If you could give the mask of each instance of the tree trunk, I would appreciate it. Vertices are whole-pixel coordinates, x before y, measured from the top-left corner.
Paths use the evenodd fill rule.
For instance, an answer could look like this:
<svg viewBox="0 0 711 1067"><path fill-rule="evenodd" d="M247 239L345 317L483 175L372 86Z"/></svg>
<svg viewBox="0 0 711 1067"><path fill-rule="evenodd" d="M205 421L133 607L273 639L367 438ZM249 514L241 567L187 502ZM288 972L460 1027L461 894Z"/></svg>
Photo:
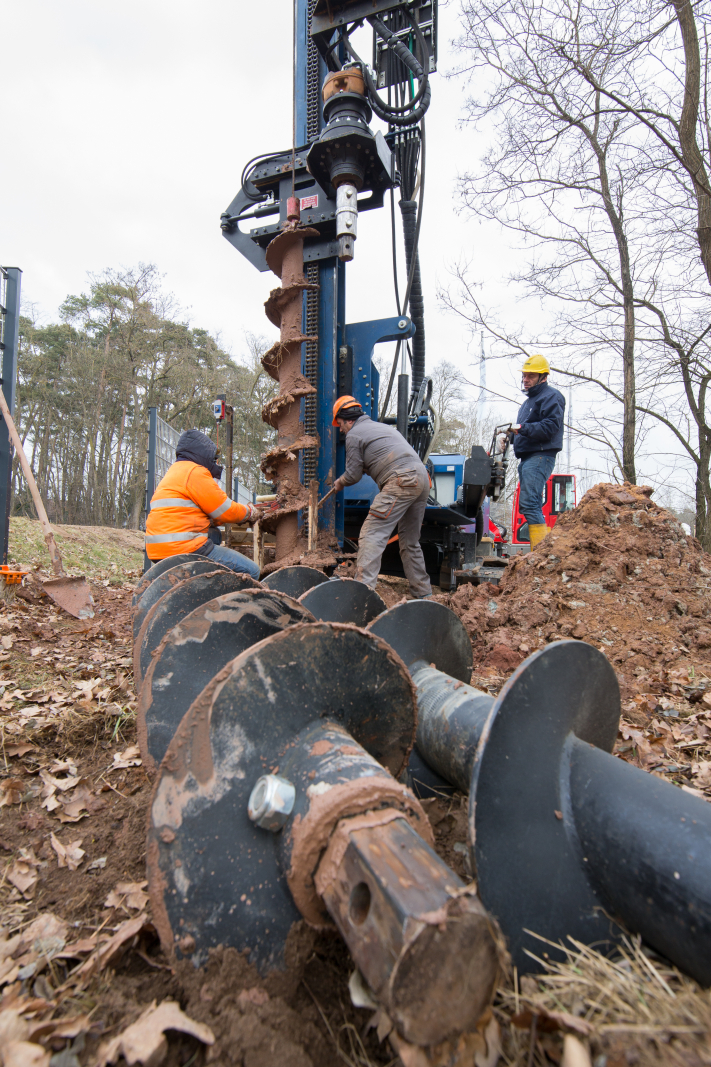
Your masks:
<svg viewBox="0 0 711 1067"><path fill-rule="evenodd" d="M635 334L636 328L634 298L634 291L628 243L623 221L621 204L616 205L611 192L605 151L598 141L598 124L596 119L594 130L588 134L591 145L596 153L604 207L612 228L618 251L623 302L623 413L622 472L626 481L636 485L635 449L636 445L636 389L635 366ZM600 94L596 93L596 105L598 113L600 108Z"/></svg>
<svg viewBox="0 0 711 1067"><path fill-rule="evenodd" d="M697 139L701 81L701 65L699 43L693 6L689 0L671 0L681 31L685 62L684 99L678 128L680 149L684 164L691 176L697 204L697 236L702 262L708 279L711 284L711 198L708 194L709 180Z"/></svg>

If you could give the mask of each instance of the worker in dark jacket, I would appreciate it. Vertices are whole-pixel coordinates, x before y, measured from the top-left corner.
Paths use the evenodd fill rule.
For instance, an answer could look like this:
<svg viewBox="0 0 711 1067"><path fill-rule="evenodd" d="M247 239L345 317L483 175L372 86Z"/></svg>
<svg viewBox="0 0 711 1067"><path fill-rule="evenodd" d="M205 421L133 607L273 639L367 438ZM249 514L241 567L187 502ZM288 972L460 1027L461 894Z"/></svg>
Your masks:
<svg viewBox="0 0 711 1067"><path fill-rule="evenodd" d="M367 473L377 483L379 492L374 499L360 532L356 565L356 579L372 588L376 586L383 551L397 526L401 560L413 597L420 599L431 597L431 586L419 540L430 487L427 471L417 454L395 427L372 420L365 415L359 403L351 396L342 396L336 401L333 411L333 425L338 426L346 436L346 465L344 473L333 483L337 491L356 483Z"/></svg>
<svg viewBox="0 0 711 1067"><path fill-rule="evenodd" d="M519 428L514 431L514 452L519 460L518 470L520 487L519 506L528 523L531 550L549 533L542 510L543 489L554 468L557 454L563 447L565 400L560 392L548 384L549 363L542 355L534 355L527 359L522 369L522 389L528 396L519 410L517 418Z"/></svg>
<svg viewBox="0 0 711 1067"><path fill-rule="evenodd" d="M262 516L253 504L242 505L231 500L216 481L222 475L222 467L217 464L217 447L207 435L196 429L189 429L181 434L176 447L176 462L172 464L153 494L146 523L146 553L153 562L186 552L205 556L233 571L245 573L258 580L260 572L258 564L232 549L216 544L210 537L210 528L219 522L252 523Z"/></svg>

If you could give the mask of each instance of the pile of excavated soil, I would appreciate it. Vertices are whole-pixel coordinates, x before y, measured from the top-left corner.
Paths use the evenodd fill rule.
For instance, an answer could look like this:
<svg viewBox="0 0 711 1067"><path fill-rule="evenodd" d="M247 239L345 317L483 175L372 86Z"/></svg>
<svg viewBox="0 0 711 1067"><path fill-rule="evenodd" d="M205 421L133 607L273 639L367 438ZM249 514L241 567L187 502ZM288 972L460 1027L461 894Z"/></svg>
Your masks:
<svg viewBox="0 0 711 1067"><path fill-rule="evenodd" d="M499 585L464 586L450 596L439 596L460 616L472 640L474 663L473 684L495 693L524 658L552 641L574 638L592 643L606 655L615 668L620 685L623 714L615 752L628 761L663 776L696 794L711 800L711 555L704 552L696 539L686 535L674 515L651 502L649 487L601 484L590 490L575 510L561 516L553 530L534 551L513 561Z"/></svg>
<svg viewBox="0 0 711 1067"><path fill-rule="evenodd" d="M553 640L572 637L597 645L616 667L624 699L644 690L650 680L662 681L663 672L682 662L711 670L711 556L703 552L697 539L687 536L673 514L651 502L651 488L599 484L584 496L578 508L561 516L549 536L533 552L517 558L507 569L498 588L489 585L460 587L448 600L462 620L472 638L475 665L510 673L529 653Z"/></svg>

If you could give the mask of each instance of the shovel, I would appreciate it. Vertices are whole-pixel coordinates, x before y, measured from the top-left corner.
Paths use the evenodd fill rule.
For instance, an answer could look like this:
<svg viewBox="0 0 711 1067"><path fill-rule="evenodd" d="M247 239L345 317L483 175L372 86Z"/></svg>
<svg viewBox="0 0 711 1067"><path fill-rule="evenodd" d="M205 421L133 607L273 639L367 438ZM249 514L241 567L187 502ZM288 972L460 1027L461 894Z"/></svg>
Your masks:
<svg viewBox="0 0 711 1067"><path fill-rule="evenodd" d="M77 619L94 618L93 601L85 578L67 576L64 571L60 554L32 471L25 454L2 389L0 389L0 408L8 429L10 438L17 453L35 505L40 523L44 531L44 538L48 548L56 578L43 583L43 589L57 605Z"/></svg>

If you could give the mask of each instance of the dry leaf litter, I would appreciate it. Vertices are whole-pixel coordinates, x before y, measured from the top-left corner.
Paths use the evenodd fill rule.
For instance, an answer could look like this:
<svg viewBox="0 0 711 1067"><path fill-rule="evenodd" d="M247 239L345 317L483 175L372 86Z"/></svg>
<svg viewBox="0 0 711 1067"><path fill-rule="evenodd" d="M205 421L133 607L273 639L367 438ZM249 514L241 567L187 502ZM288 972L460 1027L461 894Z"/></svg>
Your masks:
<svg viewBox="0 0 711 1067"><path fill-rule="evenodd" d="M141 566L137 540L133 568L112 566L103 537L102 568L93 572L82 558L98 608L94 619L81 624L60 612L42 593L36 570L15 600L0 605L0 862L0 1053L4 1067L78 1067L108 1064L328 1067L335 1063L416 1067L491 1067L496 1064L619 1067L629 1064L711 1065L709 995L630 940L619 961L609 961L583 946L569 945L566 964L545 963L546 976L504 977L491 1014L482 1020L476 1034L423 1055L388 1037L388 1020L353 994L353 967L339 937L296 925L287 947L287 970L262 978L236 950L216 949L200 972L185 960L175 966L163 956L150 918L145 881L144 826L150 787L136 746L130 648L130 599ZM448 598L473 637L476 683L495 692L519 661L549 640L572 635L601 645L619 672L625 703L619 755L701 793L708 793L711 656L703 642L711 559L639 488L602 486L588 493L577 512L565 516L542 550L514 564L499 590L465 588ZM439 851L460 876L467 878L465 797L426 803ZM378 587L388 605L402 598L405 583L386 578ZM90 556L92 530L84 530L81 549Z"/></svg>

